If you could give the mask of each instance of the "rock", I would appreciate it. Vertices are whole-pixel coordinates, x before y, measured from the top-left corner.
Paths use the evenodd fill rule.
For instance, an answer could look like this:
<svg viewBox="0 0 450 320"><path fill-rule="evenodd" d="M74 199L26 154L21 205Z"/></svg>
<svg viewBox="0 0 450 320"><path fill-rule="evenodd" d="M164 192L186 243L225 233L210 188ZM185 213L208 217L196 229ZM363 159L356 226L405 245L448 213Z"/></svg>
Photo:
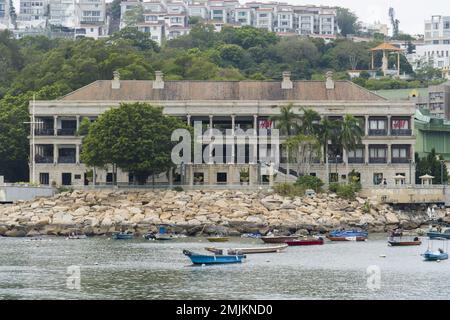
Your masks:
<svg viewBox="0 0 450 320"><path fill-rule="evenodd" d="M389 213L386 213L384 217L385 217L387 225L388 224L398 224L399 222L399 220L396 215L392 212L387 212Z"/></svg>
<svg viewBox="0 0 450 320"><path fill-rule="evenodd" d="M134 207L130 207L132 208L128 208L129 213L132 215L137 215L142 213L142 210L140 208Z"/></svg>
<svg viewBox="0 0 450 320"><path fill-rule="evenodd" d="M5 236L10 237L25 237L27 234L26 230L25 230L21 228L14 228L14 229L6 231L5 234Z"/></svg>
<svg viewBox="0 0 450 320"><path fill-rule="evenodd" d="M59 212L53 215L52 224L69 224L73 223L73 218L71 214Z"/></svg>

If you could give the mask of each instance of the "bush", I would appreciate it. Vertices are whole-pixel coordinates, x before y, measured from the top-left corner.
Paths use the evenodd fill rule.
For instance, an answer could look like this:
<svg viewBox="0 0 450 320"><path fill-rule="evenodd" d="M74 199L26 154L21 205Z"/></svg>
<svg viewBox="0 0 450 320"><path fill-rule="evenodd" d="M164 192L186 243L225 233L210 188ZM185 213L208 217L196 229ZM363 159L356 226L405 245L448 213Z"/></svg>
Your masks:
<svg viewBox="0 0 450 320"><path fill-rule="evenodd" d="M64 186L59 186L61 187L58 187L56 191L57 191L57 193L69 192L73 192L75 190L72 188Z"/></svg>
<svg viewBox="0 0 450 320"><path fill-rule="evenodd" d="M330 183L329 186L329 188L328 188L330 192L332 192L337 193L338 187L339 189L339 184L337 183Z"/></svg>
<svg viewBox="0 0 450 320"><path fill-rule="evenodd" d="M185 190L180 186L176 186L172 189L174 190L172 191L181 192Z"/></svg>
<svg viewBox="0 0 450 320"><path fill-rule="evenodd" d="M341 198L352 200L355 199L355 192L354 188L352 184L347 184L343 185L339 185L337 192L337 195Z"/></svg>
<svg viewBox="0 0 450 320"><path fill-rule="evenodd" d="M276 193L282 196L289 197L299 197L304 196L305 190L305 188L301 186L287 183L282 183L274 186L274 189Z"/></svg>
<svg viewBox="0 0 450 320"><path fill-rule="evenodd" d="M295 183L296 186L300 186L304 189L312 189L317 192L319 192L324 184L321 180L320 178L313 176L308 175L299 177Z"/></svg>

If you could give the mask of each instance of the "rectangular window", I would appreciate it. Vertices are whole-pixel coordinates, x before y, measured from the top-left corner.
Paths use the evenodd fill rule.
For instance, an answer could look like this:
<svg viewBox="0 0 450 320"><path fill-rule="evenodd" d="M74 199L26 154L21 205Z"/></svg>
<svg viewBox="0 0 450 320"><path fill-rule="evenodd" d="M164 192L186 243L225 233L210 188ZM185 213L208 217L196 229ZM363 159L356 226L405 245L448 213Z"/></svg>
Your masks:
<svg viewBox="0 0 450 320"><path fill-rule="evenodd" d="M39 176L39 181L41 185L49 185L49 173L40 173Z"/></svg>
<svg viewBox="0 0 450 320"><path fill-rule="evenodd" d="M374 185L381 185L381 184L383 180L383 173L374 173L373 176L373 181Z"/></svg>

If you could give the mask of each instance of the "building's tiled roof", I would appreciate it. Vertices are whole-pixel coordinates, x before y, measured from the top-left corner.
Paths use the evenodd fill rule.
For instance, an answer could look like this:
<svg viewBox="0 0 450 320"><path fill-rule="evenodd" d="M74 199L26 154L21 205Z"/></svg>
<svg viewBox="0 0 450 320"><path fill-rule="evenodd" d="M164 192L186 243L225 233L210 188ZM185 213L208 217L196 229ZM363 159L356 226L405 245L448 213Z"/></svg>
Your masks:
<svg viewBox="0 0 450 320"><path fill-rule="evenodd" d="M163 89L153 89L153 81L147 80L120 80L120 89L112 89L111 80L98 80L61 98L63 100L72 100L81 101L86 100L93 101L97 100L112 101L159 101L182 100L288 100L311 101L382 101L387 100L349 81L335 81L335 89L326 89L324 81L293 81L293 89L281 89L281 81L165 81Z"/></svg>

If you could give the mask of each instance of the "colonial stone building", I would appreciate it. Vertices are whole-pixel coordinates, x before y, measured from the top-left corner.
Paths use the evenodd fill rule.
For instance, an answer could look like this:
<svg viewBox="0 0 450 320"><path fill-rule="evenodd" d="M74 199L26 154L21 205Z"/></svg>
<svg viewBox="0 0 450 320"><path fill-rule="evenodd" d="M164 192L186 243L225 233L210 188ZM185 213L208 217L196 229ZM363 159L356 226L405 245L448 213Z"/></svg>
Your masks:
<svg viewBox="0 0 450 320"><path fill-rule="evenodd" d="M301 107L314 109L322 116L338 120L348 113L358 118L365 133L360 146L349 153L330 143L328 164L319 158L308 167L308 174L315 175L326 181L346 181L348 172L354 171L359 176L364 187L380 184L385 178L388 184L393 185L395 176L404 175L407 184L414 180L414 153L415 137L413 133L415 105L411 102L395 102L387 100L348 81L335 81L329 73L325 81L292 81L288 72L284 73L282 81L165 81L161 72L156 72L156 79L152 81L120 80L117 75L115 79L96 81L59 99L50 101L37 101L30 104L30 113L35 112L34 149L32 136L30 139L30 159L36 159L30 163L30 179L41 184L78 185L92 183L87 167L80 161L82 138L76 134L81 120L85 117L94 120L105 111L118 105L122 102L146 102L163 108L165 114L180 117L191 125L196 121L201 121L208 127L223 130L234 128L248 129L275 128L276 124L271 121L270 117L279 113L281 107L291 103L295 112L301 114ZM251 160L246 156L243 163L237 164L235 152L221 164L204 163L200 164L187 163L179 167L174 174L162 175L155 180L164 183L175 183L215 185L220 184L236 185L247 182L251 185L276 181L294 181L299 173L296 162L289 165L283 147L279 170L272 175L272 165ZM113 170L96 170L95 183L104 184L113 182ZM133 176L119 170L117 174L117 182L127 184L133 182Z"/></svg>

